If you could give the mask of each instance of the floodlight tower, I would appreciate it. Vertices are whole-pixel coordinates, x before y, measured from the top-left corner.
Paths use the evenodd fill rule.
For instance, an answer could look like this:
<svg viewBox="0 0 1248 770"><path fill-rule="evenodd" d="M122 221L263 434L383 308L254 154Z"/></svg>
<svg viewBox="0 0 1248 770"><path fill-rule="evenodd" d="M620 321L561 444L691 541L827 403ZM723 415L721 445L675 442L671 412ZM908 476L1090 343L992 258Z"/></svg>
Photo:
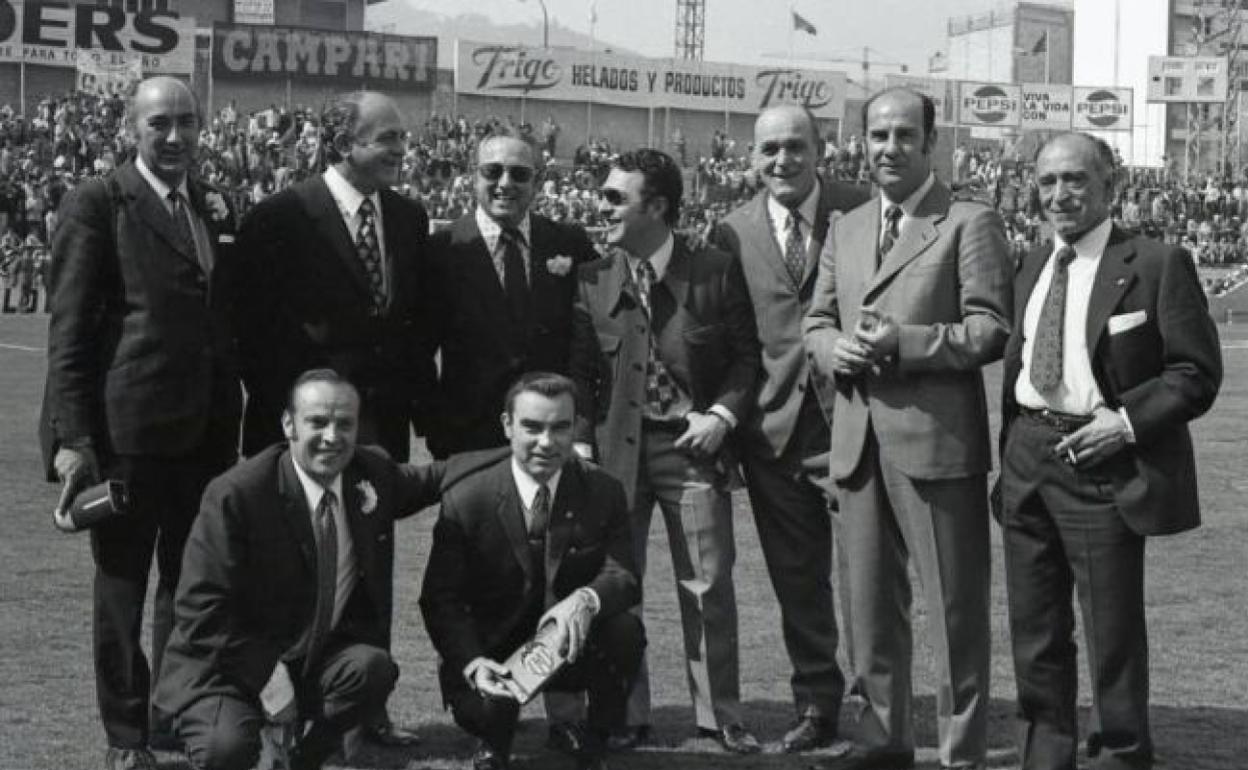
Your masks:
<svg viewBox="0 0 1248 770"><path fill-rule="evenodd" d="M675 58L680 59L701 61L704 55L705 11L706 0L676 0L677 6L675 24Z"/></svg>

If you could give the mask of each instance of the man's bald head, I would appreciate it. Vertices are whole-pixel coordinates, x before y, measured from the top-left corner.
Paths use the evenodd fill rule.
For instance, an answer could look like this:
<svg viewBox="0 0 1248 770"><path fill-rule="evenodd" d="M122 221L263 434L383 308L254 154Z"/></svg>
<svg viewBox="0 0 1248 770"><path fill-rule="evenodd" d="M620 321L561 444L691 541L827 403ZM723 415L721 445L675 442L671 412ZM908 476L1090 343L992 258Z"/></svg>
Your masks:
<svg viewBox="0 0 1248 770"><path fill-rule="evenodd" d="M765 109L759 115L754 125L755 139L759 136L760 130L765 130L778 122L782 122L797 126L803 126L809 134L812 145L818 145L822 150L823 140L819 133L816 120L811 112L806 108L791 104L782 104Z"/></svg>
<svg viewBox="0 0 1248 770"><path fill-rule="evenodd" d="M193 161L198 142L198 132L201 124L198 104L192 91L184 82L172 77L161 76L147 79L139 83L126 114L135 138L139 157L149 171L171 187L176 187L185 176Z"/></svg>

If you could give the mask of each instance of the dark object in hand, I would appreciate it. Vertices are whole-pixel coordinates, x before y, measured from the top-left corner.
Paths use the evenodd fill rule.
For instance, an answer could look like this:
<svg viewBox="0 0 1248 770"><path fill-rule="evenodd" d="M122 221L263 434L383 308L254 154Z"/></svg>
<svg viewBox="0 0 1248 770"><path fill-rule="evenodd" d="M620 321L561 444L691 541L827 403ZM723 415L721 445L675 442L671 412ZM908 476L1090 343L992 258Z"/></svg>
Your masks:
<svg viewBox="0 0 1248 770"><path fill-rule="evenodd" d="M130 505L127 487L123 482L115 480L107 480L78 492L80 483L73 479L68 479L63 489L57 511L67 511L75 531L89 529L102 522L128 514Z"/></svg>

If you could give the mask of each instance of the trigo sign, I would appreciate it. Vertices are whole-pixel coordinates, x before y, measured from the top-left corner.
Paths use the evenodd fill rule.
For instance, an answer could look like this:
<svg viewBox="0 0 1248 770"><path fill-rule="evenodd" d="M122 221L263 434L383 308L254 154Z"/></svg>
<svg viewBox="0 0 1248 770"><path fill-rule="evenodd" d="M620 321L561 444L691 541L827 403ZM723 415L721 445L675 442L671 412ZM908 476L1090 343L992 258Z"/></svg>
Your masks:
<svg viewBox="0 0 1248 770"><path fill-rule="evenodd" d="M769 68L700 62L649 59L567 49L545 49L458 40L456 44L455 91L464 94L587 102L645 108L669 108L753 114L775 104L799 104L822 118L841 118L848 83L843 73L783 67Z"/></svg>
<svg viewBox="0 0 1248 770"><path fill-rule="evenodd" d="M101 66L118 67L137 60L145 74L191 74L194 66L194 20L171 12L150 10L133 11L110 5L72 3L67 0L0 0L0 62L23 62L47 66L75 67L79 56L86 54Z"/></svg>
<svg viewBox="0 0 1248 770"><path fill-rule="evenodd" d="M1018 127L1021 119L1021 88L1017 85L988 83L962 82L960 86L959 113L959 123L969 126Z"/></svg>

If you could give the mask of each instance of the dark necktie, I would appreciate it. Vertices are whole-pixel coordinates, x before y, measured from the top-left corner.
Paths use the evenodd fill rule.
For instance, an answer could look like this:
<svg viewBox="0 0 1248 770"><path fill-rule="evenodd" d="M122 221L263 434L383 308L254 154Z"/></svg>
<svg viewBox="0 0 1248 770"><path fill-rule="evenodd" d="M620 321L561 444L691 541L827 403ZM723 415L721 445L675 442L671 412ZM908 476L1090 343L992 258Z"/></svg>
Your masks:
<svg viewBox="0 0 1248 770"><path fill-rule="evenodd" d="M500 239L503 249L503 283L511 318L518 323L522 323L528 318L529 290L521 246L524 236L515 228L504 228L500 234Z"/></svg>
<svg viewBox="0 0 1248 770"><path fill-rule="evenodd" d="M541 539L545 537L549 522L550 510L550 489L545 483L539 485L530 510L530 519L528 525L528 535L530 539Z"/></svg>
<svg viewBox="0 0 1248 770"><path fill-rule="evenodd" d="M1057 252L1051 281L1040 314L1033 343L1030 377L1033 386L1041 393L1053 391L1061 384L1063 376L1064 321L1068 280L1068 266L1075 256L1074 250L1068 246L1064 246Z"/></svg>
<svg viewBox="0 0 1248 770"><path fill-rule="evenodd" d="M647 258L639 261L636 273L636 281L640 304L649 321L648 342L648 354L646 375L646 400L657 415L665 415L676 401L679 395L676 386L658 353L656 340L653 328L652 299L653 286L657 279L656 270Z"/></svg>
<svg viewBox="0 0 1248 770"><path fill-rule="evenodd" d="M190 217L191 213L188 203L179 190L174 189L167 195L174 224L183 242L190 250L206 273L209 272L209 266L205 260L205 255L200 253L199 244L194 232Z"/></svg>
<svg viewBox="0 0 1248 770"><path fill-rule="evenodd" d="M371 198L364 198L359 207L358 212L360 220L355 244L358 255L364 267L374 305L381 308L385 303L384 276L381 254L376 225L376 210Z"/></svg>
<svg viewBox="0 0 1248 770"><path fill-rule="evenodd" d="M881 264L895 243L899 233L899 225L903 212L899 206L889 204L885 212L885 224L881 234L878 255Z"/></svg>
<svg viewBox="0 0 1248 770"><path fill-rule="evenodd" d="M795 209L791 209L787 217L784 259L786 267L794 285L800 287L806 263L806 250L800 227L802 219L800 213Z"/></svg>
<svg viewBox="0 0 1248 770"><path fill-rule="evenodd" d="M335 513L337 503L335 494L330 490L325 490L313 518L313 524L317 553L317 585L315 613L309 636L305 667L315 663L327 640L332 628L338 578L337 573L338 552Z"/></svg>

